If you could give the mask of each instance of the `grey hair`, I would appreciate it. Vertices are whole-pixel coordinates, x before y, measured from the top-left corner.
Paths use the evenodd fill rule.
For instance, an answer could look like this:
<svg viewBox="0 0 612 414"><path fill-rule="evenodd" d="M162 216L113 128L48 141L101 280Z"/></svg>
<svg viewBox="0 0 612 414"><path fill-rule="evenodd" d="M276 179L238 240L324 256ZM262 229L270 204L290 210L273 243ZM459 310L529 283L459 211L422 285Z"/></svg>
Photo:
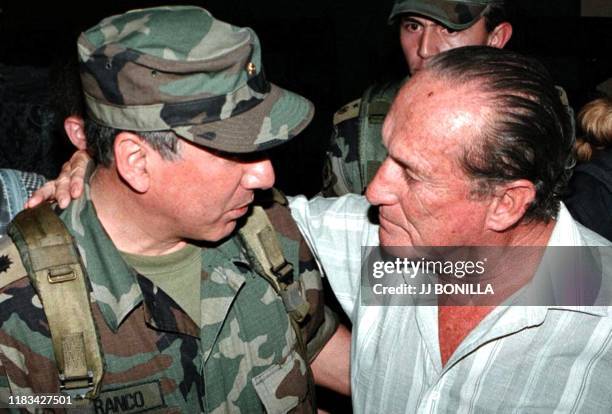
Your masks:
<svg viewBox="0 0 612 414"><path fill-rule="evenodd" d="M96 163L103 166L108 167L113 163L114 159L113 147L115 138L122 130L106 126L101 125L86 117L85 122L85 127L88 151ZM159 153L162 158L166 160L175 160L180 158L179 137L172 131L148 131L144 132L134 131L129 131L139 136L155 150Z"/></svg>

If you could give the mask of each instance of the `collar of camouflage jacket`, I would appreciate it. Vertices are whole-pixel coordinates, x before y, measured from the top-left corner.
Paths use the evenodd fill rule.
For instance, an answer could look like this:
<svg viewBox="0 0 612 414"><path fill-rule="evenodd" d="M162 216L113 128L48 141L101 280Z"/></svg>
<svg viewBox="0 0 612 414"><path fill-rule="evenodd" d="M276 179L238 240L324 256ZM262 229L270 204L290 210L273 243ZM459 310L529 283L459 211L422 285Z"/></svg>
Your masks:
<svg viewBox="0 0 612 414"><path fill-rule="evenodd" d="M115 332L133 309L144 302L145 314L150 325L157 329L200 337L200 330L207 327L216 329L218 324L223 321L235 296L245 281L243 273L251 268L243 253L237 238L233 236L218 246L203 249L202 290L202 316L201 327L197 325L177 303L160 288L128 266L101 225L90 197L89 185L85 188L84 196L73 202L60 216L73 235L86 268L92 294L109 328Z"/></svg>

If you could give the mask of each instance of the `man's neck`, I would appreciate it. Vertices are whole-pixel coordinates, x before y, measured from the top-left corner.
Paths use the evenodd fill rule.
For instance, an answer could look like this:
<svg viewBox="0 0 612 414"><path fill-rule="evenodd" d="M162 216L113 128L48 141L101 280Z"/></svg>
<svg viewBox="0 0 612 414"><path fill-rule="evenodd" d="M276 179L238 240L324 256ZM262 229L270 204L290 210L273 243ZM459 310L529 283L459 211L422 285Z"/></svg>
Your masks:
<svg viewBox="0 0 612 414"><path fill-rule="evenodd" d="M512 231L510 242L506 245L511 246L547 246L556 223L556 220L551 220L547 223L541 222L536 222L521 224Z"/></svg>
<svg viewBox="0 0 612 414"><path fill-rule="evenodd" d="M547 246L549 240L551 236L556 223L555 219L547 222L536 221L518 224L512 228L502 232L492 232L491 230L480 245L485 246L516 247L521 246L525 247L530 246Z"/></svg>
<svg viewBox="0 0 612 414"><path fill-rule="evenodd" d="M133 191L121 182L113 169L98 168L90 180L91 196L99 220L118 250L132 254L147 255L161 255L174 252L184 247L186 242L179 238L173 236L170 228L166 228L156 216L153 208L147 205L147 196Z"/></svg>
<svg viewBox="0 0 612 414"><path fill-rule="evenodd" d="M530 281L540 261L541 255L551 236L556 222L552 219L549 223L536 222L519 225L508 232L501 235L488 245L499 245L499 257L487 264L490 275L482 282L490 282L495 286L493 298L479 297L475 300L475 306L452 306L440 305L438 309L438 335L442 365L446 364L457 348L473 329L500 303ZM523 249L513 250L512 247L543 247L540 252L536 249Z"/></svg>

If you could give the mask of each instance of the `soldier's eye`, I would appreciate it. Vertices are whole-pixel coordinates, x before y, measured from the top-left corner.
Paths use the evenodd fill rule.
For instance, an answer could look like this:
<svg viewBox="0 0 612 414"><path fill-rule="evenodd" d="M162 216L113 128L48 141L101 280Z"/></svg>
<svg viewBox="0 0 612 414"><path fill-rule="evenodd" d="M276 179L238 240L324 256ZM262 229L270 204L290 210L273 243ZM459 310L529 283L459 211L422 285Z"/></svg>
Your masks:
<svg viewBox="0 0 612 414"><path fill-rule="evenodd" d="M421 25L415 22L404 22L402 26L405 31L412 32L417 32L421 29Z"/></svg>
<svg viewBox="0 0 612 414"><path fill-rule="evenodd" d="M443 34L447 35L451 35L451 36L456 34L460 31L449 28L443 27L442 28L441 30Z"/></svg>

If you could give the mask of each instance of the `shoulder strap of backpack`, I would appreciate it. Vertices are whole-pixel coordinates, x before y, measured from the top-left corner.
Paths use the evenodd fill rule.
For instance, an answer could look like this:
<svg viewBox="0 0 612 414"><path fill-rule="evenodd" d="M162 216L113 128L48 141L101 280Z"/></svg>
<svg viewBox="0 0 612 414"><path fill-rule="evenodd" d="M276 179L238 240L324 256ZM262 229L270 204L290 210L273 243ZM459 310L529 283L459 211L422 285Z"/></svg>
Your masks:
<svg viewBox="0 0 612 414"><path fill-rule="evenodd" d="M86 273L76 249L72 237L63 223L47 203L38 207L21 212L10 225L9 233L15 242L33 285L40 297L49 326L56 362L58 367L61 391L79 398L95 398L99 390L103 372L103 360L91 309L89 292L86 282Z"/></svg>
<svg viewBox="0 0 612 414"><path fill-rule="evenodd" d="M273 226L263 208L259 206L254 206L244 226L242 226L239 232L248 257L256 272L266 279L281 298L288 314L298 339L299 346L305 354L305 346L299 325L308 315L309 303L302 297L300 283L295 280L293 266L285 258Z"/></svg>

